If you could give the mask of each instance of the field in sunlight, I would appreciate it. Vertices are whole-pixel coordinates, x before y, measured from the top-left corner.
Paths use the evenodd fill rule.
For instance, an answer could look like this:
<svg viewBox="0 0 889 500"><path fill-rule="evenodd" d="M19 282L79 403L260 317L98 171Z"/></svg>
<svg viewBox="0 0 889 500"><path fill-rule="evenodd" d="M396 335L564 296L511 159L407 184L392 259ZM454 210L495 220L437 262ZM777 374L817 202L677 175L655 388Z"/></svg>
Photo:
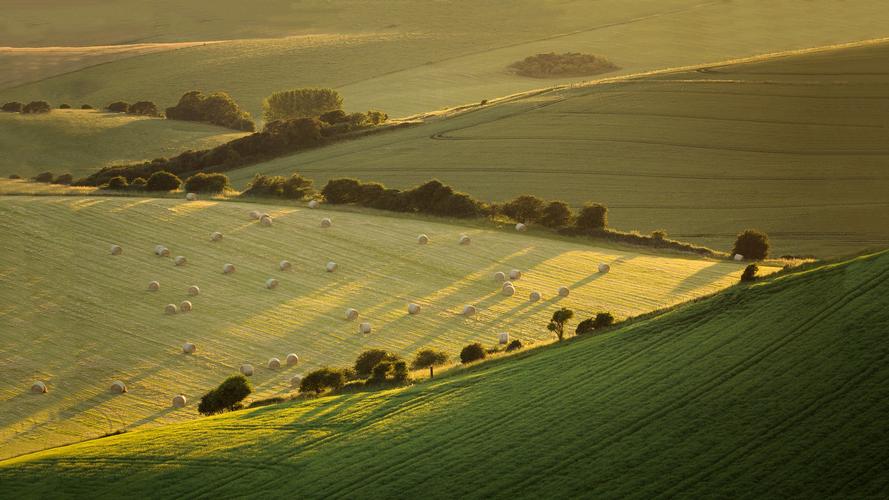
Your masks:
<svg viewBox="0 0 889 500"><path fill-rule="evenodd" d="M618 247L603 246L476 225L461 226L416 218L400 218L343 211L216 201L98 197L17 196L0 198L0 341L5 372L0 388L5 410L0 415L0 455L11 456L113 431L196 417L195 403L201 394L246 363L254 364L257 397L288 394L290 377L324 365L347 365L365 347L383 347L407 356L426 346L443 349L455 356L463 345L476 341L494 345L501 330L525 341L545 341L551 338L545 326L554 309L566 305L583 318L606 309L622 319L717 291L736 282L744 264ZM515 297L502 296L494 272L522 269ZM264 367L270 357L283 358L294 351L302 360L297 367L271 370ZM373 328L371 335L358 334L358 323L343 319L346 307L354 307ZM195 309L188 314L164 315L165 304L191 299ZM152 252L158 243L189 260L182 267ZM273 227L262 227L247 215L256 208L274 216ZM32 380L46 380L50 392L41 396L28 393ZM113 380L124 380L131 392L115 396L108 389ZM189 398L188 408L170 409L172 397L181 392ZM470 319L459 314L467 303L477 305L479 313ZM187 341L197 344L196 355L182 355L180 346ZM422 313L412 317L405 312L408 301L422 305ZM560 299L555 291L562 284L571 288L570 296ZM423 247L415 241L420 232L429 235L431 242ZM536 289L544 300L530 304L527 294ZM238 267L232 276L221 273L225 262ZM277 264L285 258L292 263L291 271L280 271ZM456 243L463 232L473 239L468 247ZM110 244L122 245L123 255L110 256ZM185 295L189 285L201 287L197 298ZM334 226L324 229L318 224L323 217L332 217ZM611 264L611 273L596 273L598 263ZM213 230L225 234L221 243L209 241ZM278 289L265 289L267 278L280 280ZM329 260L339 263L336 273L324 271ZM152 279L161 282L157 293L146 289Z"/></svg>

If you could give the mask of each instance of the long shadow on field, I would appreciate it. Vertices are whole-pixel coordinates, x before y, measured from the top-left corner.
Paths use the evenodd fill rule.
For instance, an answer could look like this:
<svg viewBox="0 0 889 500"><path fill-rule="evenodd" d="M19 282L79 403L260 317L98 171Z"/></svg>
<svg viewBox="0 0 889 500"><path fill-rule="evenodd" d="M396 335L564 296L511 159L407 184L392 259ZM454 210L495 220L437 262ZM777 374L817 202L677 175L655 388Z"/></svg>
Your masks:
<svg viewBox="0 0 889 500"><path fill-rule="evenodd" d="M711 265L703 267L695 272L687 276L678 283L670 292L674 294L685 294L699 288L707 286L721 279L722 275L712 273L713 269L721 264L717 262L713 262ZM708 274L712 274L707 281L701 279Z"/></svg>

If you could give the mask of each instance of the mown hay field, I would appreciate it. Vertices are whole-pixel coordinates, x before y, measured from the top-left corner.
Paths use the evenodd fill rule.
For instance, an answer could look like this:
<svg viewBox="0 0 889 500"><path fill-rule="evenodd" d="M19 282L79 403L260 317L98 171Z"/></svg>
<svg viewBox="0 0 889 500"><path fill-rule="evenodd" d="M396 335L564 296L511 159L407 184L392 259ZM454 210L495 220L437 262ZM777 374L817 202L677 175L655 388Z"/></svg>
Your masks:
<svg viewBox="0 0 889 500"><path fill-rule="evenodd" d="M290 394L289 377L326 365L347 366L366 347L386 348L407 357L424 347L443 349L455 357L462 346L477 341L493 346L502 330L528 343L552 340L545 326L555 308L570 307L582 318L607 309L620 320L717 291L737 282L744 264L550 237L485 226L343 211L205 200L48 196L10 196L0 198L0 363L5 368L0 390L4 410L0 416L0 448L5 457L116 431L193 418L198 397L247 362L255 366L256 398ZM522 269L515 296L503 296L492 275ZM302 358L298 366L274 371L264 368L271 357L282 359L292 351ZM195 309L187 314L164 315L165 304L191 300ZM271 214L274 225L265 228L247 216L252 209ZM33 380L45 380L50 391L42 396L28 393ZM191 403L182 410L171 409L171 399L181 391ZM112 395L108 388L115 379L127 383L129 394ZM459 314L467 303L478 306L479 314L469 319ZM343 311L350 307L360 311L360 321L346 322ZM184 342L196 343L197 353L190 356L180 352ZM153 252L158 243L170 249L171 257L157 257ZM408 301L422 305L421 314L407 315ZM373 324L369 336L357 333L362 320ZM571 295L560 299L555 290L562 285L570 287ZM544 300L530 304L528 294L539 289ZM192 298L185 293L191 284L200 287L200 295ZM597 274L598 263L610 263L611 273ZM284 258L292 263L291 271L281 272L278 265ZM471 246L457 245L463 232L472 238ZM221 273L226 262L237 266L234 275ZM280 281L276 290L264 288L269 277ZM110 245L122 245L123 255L111 256ZM187 265L174 266L173 256L186 256ZM429 235L429 245L417 245L420 232ZM339 264L336 273L324 271L330 260ZM224 234L221 242L209 241L214 230ZM323 217L333 218L331 228L319 227ZM160 282L160 291L147 290L152 280Z"/></svg>
<svg viewBox="0 0 889 500"><path fill-rule="evenodd" d="M408 389L349 394L246 411L102 439L0 462L0 475L7 494L34 496L59 494L168 497L275 496L293 493L312 498L352 497L533 498L772 497L885 498L889 482L883 466L889 458L885 416L889 408L889 293L889 255L885 252L726 291L714 297L592 338L578 339L434 379Z"/></svg>

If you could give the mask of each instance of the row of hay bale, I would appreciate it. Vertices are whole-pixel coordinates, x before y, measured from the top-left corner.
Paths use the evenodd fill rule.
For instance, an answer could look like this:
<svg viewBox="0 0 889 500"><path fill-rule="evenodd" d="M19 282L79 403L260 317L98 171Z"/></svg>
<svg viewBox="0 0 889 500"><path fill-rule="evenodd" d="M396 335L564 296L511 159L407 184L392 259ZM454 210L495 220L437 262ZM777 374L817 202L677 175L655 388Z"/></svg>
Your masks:
<svg viewBox="0 0 889 500"><path fill-rule="evenodd" d="M114 380L109 388L109 391L116 394L128 393L128 389L125 383L119 380ZM31 384L30 392L37 394L45 394L49 392L48 385L42 381L36 381Z"/></svg>
<svg viewBox="0 0 889 500"><path fill-rule="evenodd" d="M461 234L458 240L458 244L462 246L466 246L471 244L471 238L465 234ZM425 234L421 234L417 236L417 241L419 245L426 245L430 242L430 238Z"/></svg>

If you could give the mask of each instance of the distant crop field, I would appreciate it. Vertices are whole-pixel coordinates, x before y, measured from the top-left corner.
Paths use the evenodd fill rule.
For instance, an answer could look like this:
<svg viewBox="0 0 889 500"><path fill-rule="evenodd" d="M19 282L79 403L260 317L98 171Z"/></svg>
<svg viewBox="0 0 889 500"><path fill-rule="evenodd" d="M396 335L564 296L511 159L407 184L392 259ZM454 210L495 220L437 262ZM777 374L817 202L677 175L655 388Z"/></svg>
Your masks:
<svg viewBox="0 0 889 500"><path fill-rule="evenodd" d="M198 123L135 116L91 110L72 109L68 110L53 109L49 114L25 115L17 113L0 113L0 176L6 177L13 173L27 178L44 171L50 171L55 174L70 173L76 178L86 176L107 165L149 160L165 156L172 156L188 149L206 149L242 136L245 134L220 127ZM93 103L98 109L109 103ZM72 107L80 107L80 102L71 102Z"/></svg>
<svg viewBox="0 0 889 500"><path fill-rule="evenodd" d="M235 184L244 186L255 173L282 174L297 170L321 185L332 177L355 177L397 187L413 186L433 177L484 200L501 201L526 193L550 199L562 199L576 206L590 200L607 204L612 225L623 230L667 230L673 237L728 251L738 231L754 226L772 235L773 253L830 256L889 245L889 140L889 72L878 70L889 55L889 44L882 43L632 79L550 91L432 121L425 125L307 152L230 172Z"/></svg>
<svg viewBox="0 0 889 500"><path fill-rule="evenodd" d="M245 363L254 364L257 397L290 394L289 377L326 365L350 365L361 350L375 346L409 356L424 347L440 348L456 356L462 346L477 341L493 346L502 330L527 342L551 340L546 325L554 309L564 306L574 309L580 319L606 309L621 319L712 293L737 282L744 264L539 236L479 226L333 210L202 200L52 196L5 196L0 198L0 358L5 373L0 383L0 456L6 457L116 431L194 418L199 397ZM515 296L502 296L494 272L523 271ZM266 369L268 359L296 352L302 360L296 368ZM192 300L193 312L165 316L165 304ZM262 227L247 216L250 210L266 211L274 217L273 227ZM45 380L50 391L42 397L28 393L33 380ZM181 391L191 401L186 409L171 409L171 399ZM113 396L108 389L114 380L123 380L131 392ZM360 311L359 323L344 320L344 310L351 307ZM477 306L478 314L470 319L459 314L468 303ZM189 356L180 351L184 341L197 344L197 354ZM158 243L170 248L171 257L158 257L152 252ZM408 301L422 305L420 315L407 315ZM361 320L372 323L372 334L358 334ZM530 304L528 294L539 289L544 300ZM200 295L191 298L185 291L191 284L200 287ZM471 246L457 245L461 233L471 236ZM598 263L611 264L611 273L597 274ZM110 244L122 245L123 255L111 256ZM226 262L237 266L234 275L221 273ZM264 288L269 277L280 281L277 289ZM325 272L328 260L339 264L336 273ZM557 287L569 286L570 296L559 298ZM418 234L428 234L429 245L417 245ZM279 271L280 260L291 261L291 271ZM320 228L321 218L332 217L333 227ZM172 257L186 256L187 265L175 266ZM209 241L213 231L223 232L222 242ZM160 291L147 290L152 280L160 282Z"/></svg>

